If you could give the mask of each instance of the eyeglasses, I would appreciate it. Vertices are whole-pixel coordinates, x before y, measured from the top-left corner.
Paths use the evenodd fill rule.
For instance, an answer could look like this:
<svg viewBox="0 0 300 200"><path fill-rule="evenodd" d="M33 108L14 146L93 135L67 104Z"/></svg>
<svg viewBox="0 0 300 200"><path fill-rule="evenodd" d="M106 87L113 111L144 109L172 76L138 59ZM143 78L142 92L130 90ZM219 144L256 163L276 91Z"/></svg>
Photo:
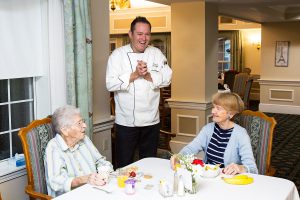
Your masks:
<svg viewBox="0 0 300 200"><path fill-rule="evenodd" d="M73 125L75 125L79 127L80 127L84 126L82 125L85 124L85 119L82 119L80 120Z"/></svg>

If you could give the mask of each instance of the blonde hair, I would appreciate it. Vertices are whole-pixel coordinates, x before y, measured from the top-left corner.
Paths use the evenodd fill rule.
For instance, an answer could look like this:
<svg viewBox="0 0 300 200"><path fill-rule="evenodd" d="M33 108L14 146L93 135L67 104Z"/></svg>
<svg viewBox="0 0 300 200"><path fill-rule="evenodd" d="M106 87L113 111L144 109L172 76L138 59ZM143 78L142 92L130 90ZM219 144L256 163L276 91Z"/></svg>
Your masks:
<svg viewBox="0 0 300 200"><path fill-rule="evenodd" d="M244 109L244 103L238 94L234 93L217 93L213 95L212 99L212 103L216 105L222 106L227 112L231 112L233 115L242 112Z"/></svg>

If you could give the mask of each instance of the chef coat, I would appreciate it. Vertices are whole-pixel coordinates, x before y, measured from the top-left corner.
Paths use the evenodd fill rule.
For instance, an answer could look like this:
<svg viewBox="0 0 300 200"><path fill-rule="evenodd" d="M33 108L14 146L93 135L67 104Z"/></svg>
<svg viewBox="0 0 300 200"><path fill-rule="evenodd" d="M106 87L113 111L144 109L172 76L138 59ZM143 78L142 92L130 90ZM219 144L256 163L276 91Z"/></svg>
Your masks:
<svg viewBox="0 0 300 200"><path fill-rule="evenodd" d="M165 87L169 85L171 81L172 71L169 66L166 58L158 48L152 46L148 46L143 53L134 53L130 45L129 44L114 50L110 56L108 62L106 74L106 86L109 91L114 92L115 108L116 117L115 122L120 125L131 127L136 127L153 125L159 123L159 113L160 89L161 87ZM141 60L147 63L148 72L150 72L153 82L148 81L141 77L130 83L129 84L130 75L136 70L137 60Z"/></svg>

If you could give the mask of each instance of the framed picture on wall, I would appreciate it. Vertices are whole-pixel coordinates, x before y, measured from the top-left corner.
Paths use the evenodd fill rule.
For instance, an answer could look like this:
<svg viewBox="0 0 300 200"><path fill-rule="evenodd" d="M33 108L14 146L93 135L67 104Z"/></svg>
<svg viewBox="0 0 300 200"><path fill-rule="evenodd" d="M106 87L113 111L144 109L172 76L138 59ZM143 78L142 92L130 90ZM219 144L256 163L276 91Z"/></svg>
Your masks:
<svg viewBox="0 0 300 200"><path fill-rule="evenodd" d="M275 52L275 66L280 67L288 67L288 63L289 49L289 41L276 41Z"/></svg>

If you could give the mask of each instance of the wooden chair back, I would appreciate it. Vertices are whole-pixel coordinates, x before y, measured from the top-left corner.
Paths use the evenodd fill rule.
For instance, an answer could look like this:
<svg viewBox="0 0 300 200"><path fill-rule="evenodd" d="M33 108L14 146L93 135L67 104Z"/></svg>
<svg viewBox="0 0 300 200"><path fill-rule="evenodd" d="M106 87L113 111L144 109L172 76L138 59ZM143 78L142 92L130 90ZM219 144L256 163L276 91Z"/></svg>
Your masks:
<svg viewBox="0 0 300 200"><path fill-rule="evenodd" d="M244 73L248 73L246 74L250 75L252 70L251 69L251 68L246 67L244 68L243 68L242 72Z"/></svg>
<svg viewBox="0 0 300 200"><path fill-rule="evenodd" d="M240 125L246 129L250 137L254 156L258 169L258 173L260 174L273 176L275 173L275 169L271 167L271 158L272 148L274 129L276 125L276 121L273 117L269 117L263 113L258 111L245 110L239 115L235 118L235 122Z"/></svg>
<svg viewBox="0 0 300 200"><path fill-rule="evenodd" d="M249 106L250 94L253 81L253 79L249 79L246 84L245 89L245 90L243 98L242 98L246 109L249 109Z"/></svg>
<svg viewBox="0 0 300 200"><path fill-rule="evenodd" d="M161 129L166 130L170 130L171 112L171 110L166 100L170 98L171 98L171 86L167 87L165 87L160 89L160 96L159 111L160 115Z"/></svg>
<svg viewBox="0 0 300 200"><path fill-rule="evenodd" d="M32 122L26 127L21 129L18 134L21 140L22 145L25 158L27 174L28 184L25 188L25 192L28 194L31 199L36 199L48 200L53 197L47 195L47 187L45 179L44 155L46 147L49 141L54 137L54 133L51 122L51 118L45 118L40 120L36 120Z"/></svg>
<svg viewBox="0 0 300 200"><path fill-rule="evenodd" d="M233 87L232 92L237 93L241 98L243 97L245 92L246 84L249 78L249 75L246 73L240 73L236 75L235 76L234 83Z"/></svg>

